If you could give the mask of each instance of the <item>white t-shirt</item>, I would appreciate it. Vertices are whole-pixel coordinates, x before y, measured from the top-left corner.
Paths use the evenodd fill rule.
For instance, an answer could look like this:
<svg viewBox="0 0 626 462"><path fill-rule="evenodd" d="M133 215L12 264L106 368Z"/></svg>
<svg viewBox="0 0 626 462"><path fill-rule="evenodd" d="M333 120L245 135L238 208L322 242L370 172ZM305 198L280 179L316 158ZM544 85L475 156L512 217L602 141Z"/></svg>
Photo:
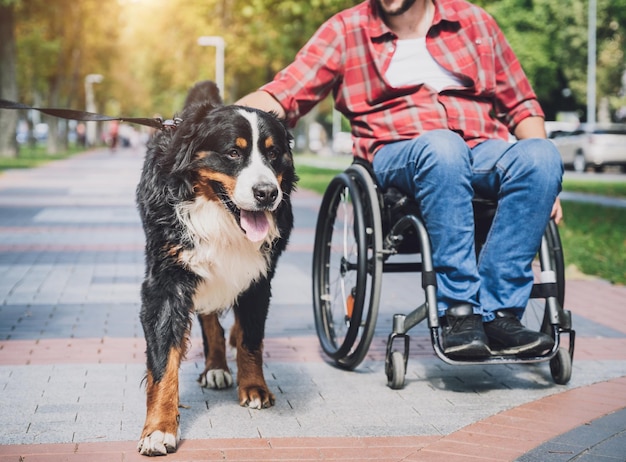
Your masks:
<svg viewBox="0 0 626 462"><path fill-rule="evenodd" d="M386 79L392 86L396 88L413 85L426 84L433 88L438 92L448 87L455 86L463 86L462 81L453 74L438 64L432 57L426 48L425 37L414 39L397 40L396 49L386 73Z"/></svg>

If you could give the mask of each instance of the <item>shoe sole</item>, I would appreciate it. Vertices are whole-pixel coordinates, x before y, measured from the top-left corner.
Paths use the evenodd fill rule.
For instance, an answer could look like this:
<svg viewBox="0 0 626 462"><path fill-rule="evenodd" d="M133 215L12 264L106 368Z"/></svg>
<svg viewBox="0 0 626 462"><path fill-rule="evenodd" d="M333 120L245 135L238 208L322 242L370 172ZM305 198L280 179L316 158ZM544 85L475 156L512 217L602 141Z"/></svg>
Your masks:
<svg viewBox="0 0 626 462"><path fill-rule="evenodd" d="M490 356L492 352L488 345L483 342L477 341L472 341L471 343L452 347L444 348L444 354L450 356L468 358L482 358Z"/></svg>
<svg viewBox="0 0 626 462"><path fill-rule="evenodd" d="M549 343L545 342L538 338L536 341L529 344L514 347L502 348L498 348L491 344L491 348L494 354L510 355L531 354L540 354L552 348L555 343Z"/></svg>

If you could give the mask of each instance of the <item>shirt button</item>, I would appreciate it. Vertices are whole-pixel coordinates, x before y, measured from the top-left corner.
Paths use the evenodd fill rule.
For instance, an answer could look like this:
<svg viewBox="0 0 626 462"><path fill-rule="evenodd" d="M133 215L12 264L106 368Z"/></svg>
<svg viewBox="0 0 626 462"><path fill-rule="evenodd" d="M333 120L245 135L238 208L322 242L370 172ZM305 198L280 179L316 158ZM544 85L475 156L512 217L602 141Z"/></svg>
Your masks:
<svg viewBox="0 0 626 462"><path fill-rule="evenodd" d="M395 52L394 51L394 47L393 46L389 46L388 48L388 52L391 53Z"/></svg>

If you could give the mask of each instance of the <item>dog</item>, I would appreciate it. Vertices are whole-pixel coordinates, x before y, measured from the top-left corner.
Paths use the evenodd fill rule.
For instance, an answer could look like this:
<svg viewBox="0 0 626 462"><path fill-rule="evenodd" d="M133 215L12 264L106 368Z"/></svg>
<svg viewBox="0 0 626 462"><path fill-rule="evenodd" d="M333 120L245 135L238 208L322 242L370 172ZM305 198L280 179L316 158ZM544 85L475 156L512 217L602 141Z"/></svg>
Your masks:
<svg viewBox="0 0 626 462"><path fill-rule="evenodd" d="M293 214L290 198L297 180L291 149L292 138L285 124L273 114L246 107L222 104L215 84L207 81L196 84L190 91L176 128L159 132L150 140L136 195L138 208L146 238L145 255L146 270L141 289L141 321L146 340L147 370L146 378L147 414L138 447L140 454L154 456L175 452L179 441L179 366L186 352L193 317L196 313L202 330L206 366L199 379L201 386L219 389L233 386L233 379L226 360L224 330L219 321L219 315L229 308L233 309L235 319L228 342L236 349L238 397L240 405L260 409L273 406L274 398L265 381L262 369L262 354L265 324L271 295L271 282L280 255L286 247L293 225Z"/></svg>

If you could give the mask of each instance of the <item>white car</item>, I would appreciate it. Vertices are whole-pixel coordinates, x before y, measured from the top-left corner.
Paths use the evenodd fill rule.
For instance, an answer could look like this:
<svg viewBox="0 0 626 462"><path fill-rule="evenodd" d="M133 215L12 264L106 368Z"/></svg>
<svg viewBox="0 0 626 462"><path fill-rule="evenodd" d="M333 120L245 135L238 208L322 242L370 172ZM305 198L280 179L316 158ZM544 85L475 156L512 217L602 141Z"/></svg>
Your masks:
<svg viewBox="0 0 626 462"><path fill-rule="evenodd" d="M601 172L605 166L620 166L622 172L626 172L626 124L596 124L592 125L582 124L574 128L570 125L551 122L545 122L548 135L560 152L565 168L572 168L578 172L583 172L590 168Z"/></svg>

